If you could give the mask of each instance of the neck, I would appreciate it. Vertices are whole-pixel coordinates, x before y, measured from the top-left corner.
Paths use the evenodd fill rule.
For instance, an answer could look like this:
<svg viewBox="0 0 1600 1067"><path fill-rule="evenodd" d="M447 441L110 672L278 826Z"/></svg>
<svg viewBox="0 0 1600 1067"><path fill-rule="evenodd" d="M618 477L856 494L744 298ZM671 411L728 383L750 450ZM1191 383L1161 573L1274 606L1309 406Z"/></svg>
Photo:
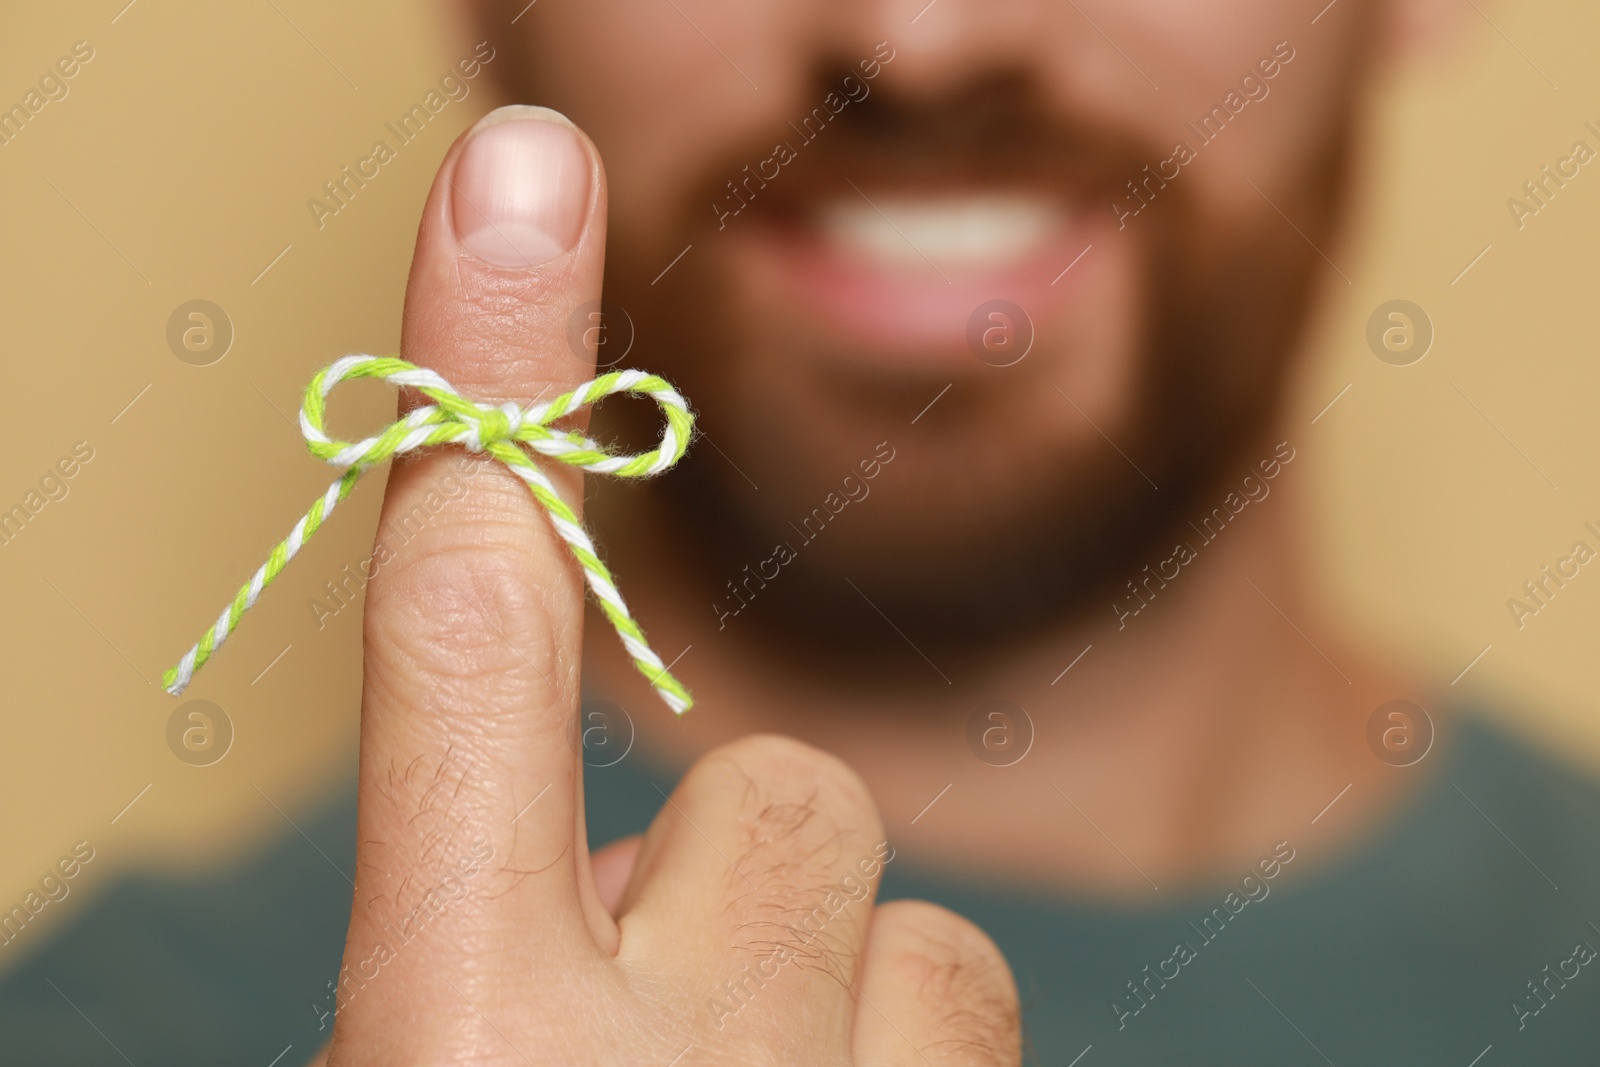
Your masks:
<svg viewBox="0 0 1600 1067"><path fill-rule="evenodd" d="M690 649L673 669L695 693L698 706L678 721L656 705L605 627L592 619L586 648L590 689L629 708L643 748L681 767L717 744L754 732L780 732L834 753L853 765L872 791L897 849L919 866L984 870L1011 882L1078 893L1136 896L1238 876L1282 841L1315 854L1367 828L1391 801L1398 777L1366 748L1366 718L1383 701L1416 692L1337 639L1296 579L1293 479L1284 479L1269 499L1253 505L1197 552L1137 615L1119 619L1108 602L1101 617L1065 623L985 663L942 671L902 640L897 652L927 668L926 684L864 697L815 663L777 678L769 655L753 656L704 612L678 608L693 595L673 584L677 568L648 564L658 549L610 532L651 528L638 518L607 523L611 551L628 579L627 593L666 660ZM1025 710L1033 740L1022 754L1029 727L1016 713L989 716L997 697ZM1311 822L1349 784L1337 805Z"/></svg>

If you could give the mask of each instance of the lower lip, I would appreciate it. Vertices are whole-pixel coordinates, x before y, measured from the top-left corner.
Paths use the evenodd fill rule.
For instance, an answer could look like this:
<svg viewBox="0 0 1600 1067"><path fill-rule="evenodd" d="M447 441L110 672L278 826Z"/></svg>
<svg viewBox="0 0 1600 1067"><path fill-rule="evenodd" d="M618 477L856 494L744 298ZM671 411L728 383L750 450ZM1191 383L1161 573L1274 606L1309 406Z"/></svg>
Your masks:
<svg viewBox="0 0 1600 1067"><path fill-rule="evenodd" d="M851 254L809 233L754 226L736 239L741 248L736 256L744 282L785 310L803 312L805 329L872 352L887 360L926 362L942 358L971 360L969 322L981 306L996 299L1016 303L1036 325L1060 313L1079 296L1094 266L1088 253L1099 236L1087 220L1051 236L1024 255L1006 263L965 270L935 264L880 265Z"/></svg>

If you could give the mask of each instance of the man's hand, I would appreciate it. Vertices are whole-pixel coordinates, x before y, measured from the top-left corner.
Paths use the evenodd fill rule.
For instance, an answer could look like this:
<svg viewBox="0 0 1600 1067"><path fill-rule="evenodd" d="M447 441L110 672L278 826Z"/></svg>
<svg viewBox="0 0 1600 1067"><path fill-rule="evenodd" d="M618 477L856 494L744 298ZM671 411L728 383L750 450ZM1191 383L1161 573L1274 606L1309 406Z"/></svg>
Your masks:
<svg viewBox="0 0 1600 1067"><path fill-rule="evenodd" d="M584 604L579 571L522 484L493 462L474 466L469 489L441 509L442 482L461 477L463 454L454 449L398 463L392 473L381 528L416 530L371 579L367 601L365 687L361 732L358 872L329 1063L398 1065L1017 1064L1019 1011L1009 970L991 942L966 920L927 904L874 905L874 890L890 851L872 800L853 771L828 755L777 737L752 737L709 754L689 771L644 838L589 855L585 841L580 752L575 739ZM530 400L570 389L592 374L592 355L568 347L569 316L601 293L606 207L605 179L592 143L557 114L532 107L498 110L451 149L425 207L406 299L402 353L481 401ZM546 468L574 507L582 501L580 472L553 463Z"/></svg>

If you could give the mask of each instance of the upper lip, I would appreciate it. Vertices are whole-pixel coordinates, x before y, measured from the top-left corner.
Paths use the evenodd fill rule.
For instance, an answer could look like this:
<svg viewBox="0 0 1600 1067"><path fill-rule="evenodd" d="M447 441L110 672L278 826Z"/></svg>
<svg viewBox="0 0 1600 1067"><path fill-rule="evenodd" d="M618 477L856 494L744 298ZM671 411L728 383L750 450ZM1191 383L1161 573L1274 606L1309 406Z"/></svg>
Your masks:
<svg viewBox="0 0 1600 1067"><path fill-rule="evenodd" d="M712 189L712 201L739 210L741 224L807 225L817 208L844 196L861 197L882 206L883 198L928 199L991 195L1032 196L1056 201L1069 209L1116 191L1128 167L1114 151L1098 152L1028 141L1010 144L1004 151L979 152L895 137L892 143L873 144L856 137L828 144L804 144L795 149L795 158L776 169L757 158L742 161ZM822 137L850 136L830 129Z"/></svg>

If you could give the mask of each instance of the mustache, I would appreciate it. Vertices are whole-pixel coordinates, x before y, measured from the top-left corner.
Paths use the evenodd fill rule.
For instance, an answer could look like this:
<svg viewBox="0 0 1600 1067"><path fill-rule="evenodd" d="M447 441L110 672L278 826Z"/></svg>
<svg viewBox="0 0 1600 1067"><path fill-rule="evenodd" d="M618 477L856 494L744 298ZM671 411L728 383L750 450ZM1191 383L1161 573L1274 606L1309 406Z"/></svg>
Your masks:
<svg viewBox="0 0 1600 1067"><path fill-rule="evenodd" d="M800 210L820 195L836 195L846 179L862 187L883 183L937 188L981 184L1042 187L1085 196L1117 189L1147 163L1167 155L1152 139L1047 98L1033 76L1003 69L980 74L936 92L914 92L869 80L847 64L821 64L802 90L784 103L759 133L748 133L709 160L688 192L689 219L704 218L707 200L769 216Z"/></svg>

